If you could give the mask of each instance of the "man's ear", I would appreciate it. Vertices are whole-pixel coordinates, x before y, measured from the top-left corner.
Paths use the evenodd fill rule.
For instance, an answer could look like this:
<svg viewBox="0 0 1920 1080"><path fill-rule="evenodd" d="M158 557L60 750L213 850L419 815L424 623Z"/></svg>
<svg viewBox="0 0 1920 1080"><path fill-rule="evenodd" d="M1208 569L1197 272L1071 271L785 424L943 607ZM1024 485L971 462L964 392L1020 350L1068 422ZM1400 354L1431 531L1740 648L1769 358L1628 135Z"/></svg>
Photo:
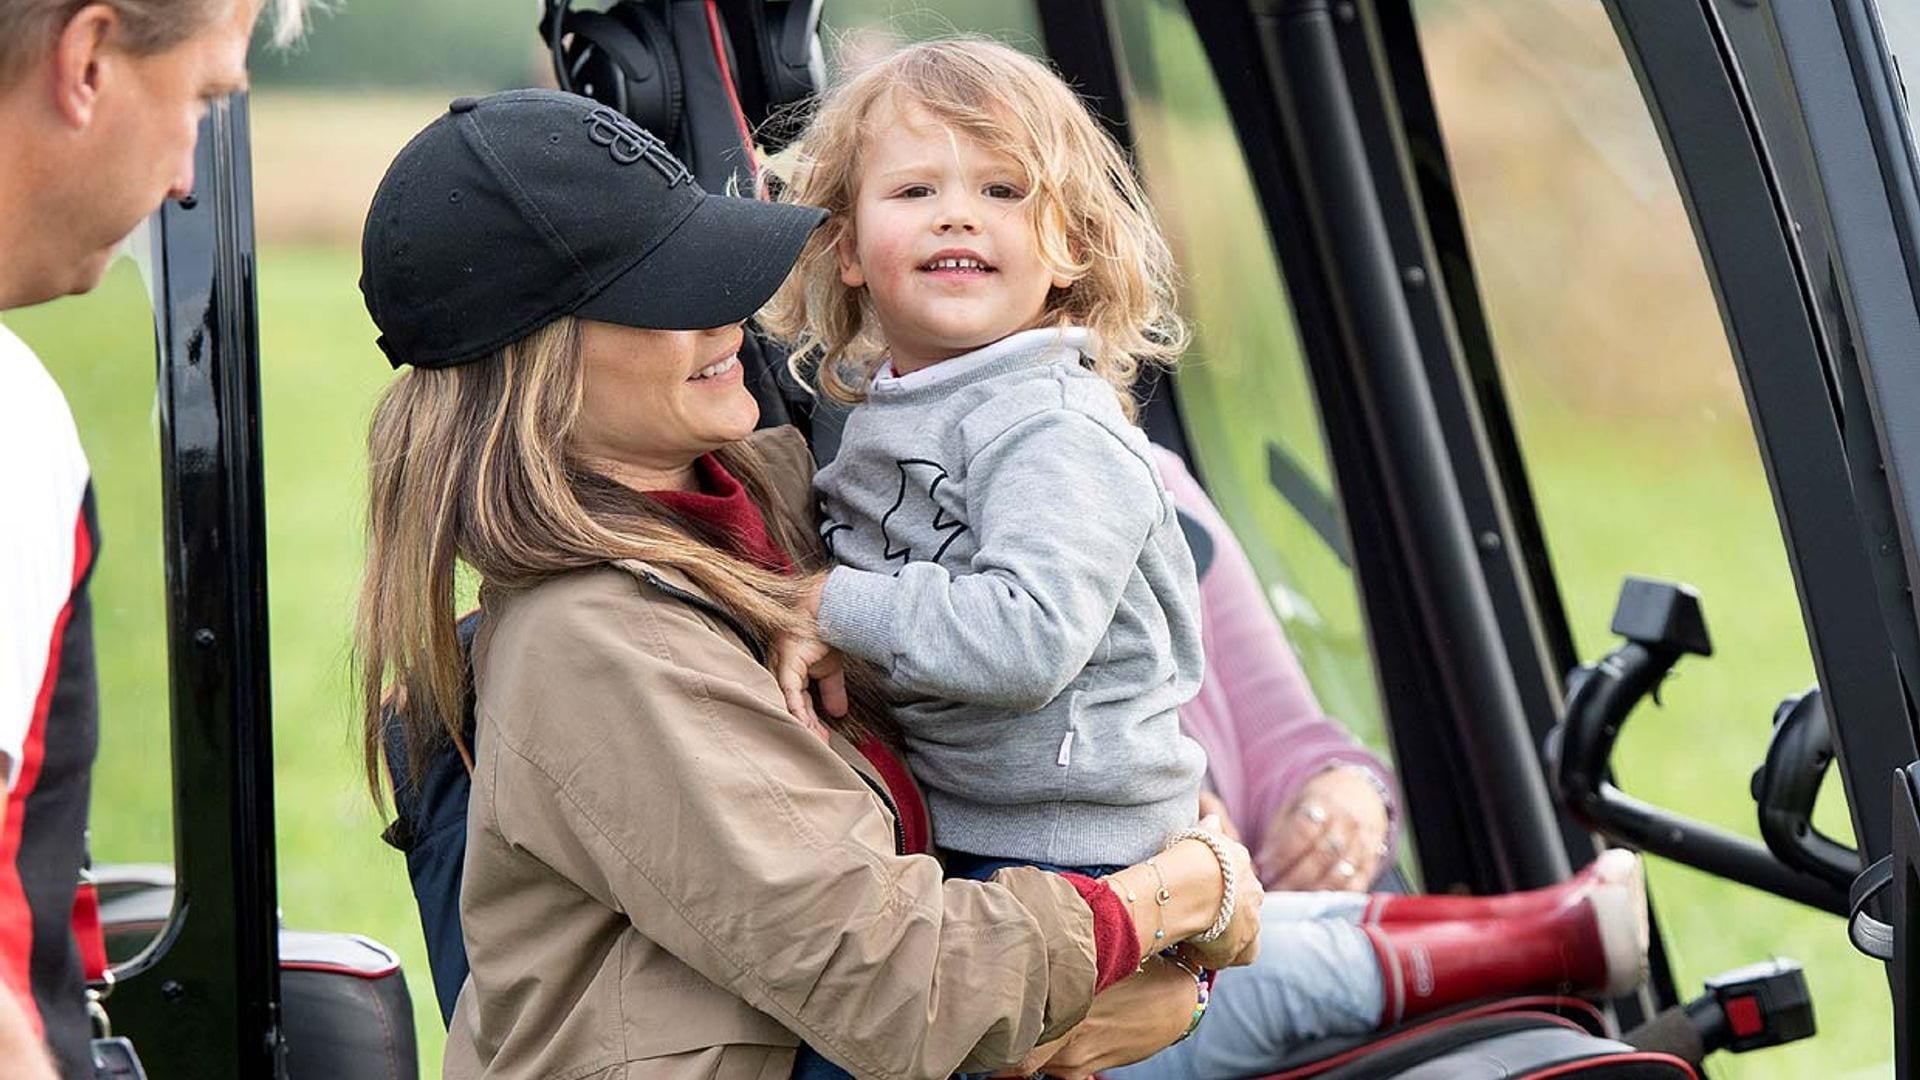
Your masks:
<svg viewBox="0 0 1920 1080"><path fill-rule="evenodd" d="M840 230L840 234L834 245L835 254L839 265L841 282L851 288L861 288L867 283L858 257L856 241L852 224L848 223Z"/></svg>
<svg viewBox="0 0 1920 1080"><path fill-rule="evenodd" d="M48 77L51 81L55 107L63 119L76 128L90 124L113 58L106 45L118 27L119 15L106 3L92 3L75 12L61 28L56 38Z"/></svg>

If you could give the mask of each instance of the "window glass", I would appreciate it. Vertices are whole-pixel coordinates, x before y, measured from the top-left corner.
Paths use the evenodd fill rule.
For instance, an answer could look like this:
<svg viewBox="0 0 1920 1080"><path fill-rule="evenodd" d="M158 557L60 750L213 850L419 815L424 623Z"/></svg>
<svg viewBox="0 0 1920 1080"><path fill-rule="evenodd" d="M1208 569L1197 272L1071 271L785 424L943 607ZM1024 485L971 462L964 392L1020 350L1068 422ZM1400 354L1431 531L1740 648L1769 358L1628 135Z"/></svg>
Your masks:
<svg viewBox="0 0 1920 1080"><path fill-rule="evenodd" d="M1620 583L1630 573L1684 581L1699 588L1716 650L1713 658L1687 658L1663 692L1664 708L1645 707L1626 731L1616 765L1623 788L1678 812L1758 837L1748 775L1762 759L1775 704L1812 684L1812 664L1776 517L1718 312L1662 147L1605 11L1597 0L1416 1L1419 31L1494 342L1555 570L1581 657L1595 660L1615 643L1607 627ZM1819 1002L1822 1037L1758 1055L1717 1061L1716 1076L1885 1074L1889 1004L1883 971L1848 949L1833 917L1707 875L1652 860L1656 904L1683 997L1711 974L1778 954L1804 961ZM1828 806L1822 827L1849 838L1843 807Z"/></svg>
<svg viewBox="0 0 1920 1080"><path fill-rule="evenodd" d="M1130 116L1140 165L1184 278L1181 303L1195 334L1178 376L1179 402L1208 491L1244 546L1325 710L1381 751L1385 746L1375 680L1321 431L1284 283L1264 233L1259 200L1222 100L1183 4L1157 2L1115 6L1115 28L1128 79Z"/></svg>
<svg viewBox="0 0 1920 1080"><path fill-rule="evenodd" d="M99 689L99 750L92 777L91 848L95 864L135 863L171 865L173 856L170 729L158 431L156 410L154 319L140 272L131 260L119 259L94 292L8 313L4 322L34 350L65 393L90 464L100 545L89 586Z"/></svg>
<svg viewBox="0 0 1920 1080"><path fill-rule="evenodd" d="M1879 14L1889 50L1892 54L1905 91L1906 118L1916 144L1920 144L1920 120L1915 119L1916 102L1913 91L1913 80L1920 77L1920 8L1903 0L1888 0L1880 4Z"/></svg>

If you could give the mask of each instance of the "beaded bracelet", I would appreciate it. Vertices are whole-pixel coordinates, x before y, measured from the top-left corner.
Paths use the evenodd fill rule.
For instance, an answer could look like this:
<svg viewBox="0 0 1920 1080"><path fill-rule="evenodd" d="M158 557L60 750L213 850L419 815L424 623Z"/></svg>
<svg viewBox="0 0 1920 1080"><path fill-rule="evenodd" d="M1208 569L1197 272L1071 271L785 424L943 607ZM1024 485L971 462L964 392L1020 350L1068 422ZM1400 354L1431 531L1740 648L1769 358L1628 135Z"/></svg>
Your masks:
<svg viewBox="0 0 1920 1080"><path fill-rule="evenodd" d="M1205 944L1216 940L1224 934L1234 915L1236 902L1236 874L1229 856L1220 838L1209 832L1198 828L1182 830L1170 837L1167 844L1169 848L1188 838L1202 841L1213 853L1221 871L1223 883L1223 898L1214 922L1206 931L1191 938L1195 942Z"/></svg>
<svg viewBox="0 0 1920 1080"><path fill-rule="evenodd" d="M1215 973L1212 969L1191 965L1182 958L1175 947L1163 951L1160 956L1194 978L1196 986L1196 1002L1188 1027L1174 1042L1178 1043L1190 1037L1197 1029L1209 1004Z"/></svg>

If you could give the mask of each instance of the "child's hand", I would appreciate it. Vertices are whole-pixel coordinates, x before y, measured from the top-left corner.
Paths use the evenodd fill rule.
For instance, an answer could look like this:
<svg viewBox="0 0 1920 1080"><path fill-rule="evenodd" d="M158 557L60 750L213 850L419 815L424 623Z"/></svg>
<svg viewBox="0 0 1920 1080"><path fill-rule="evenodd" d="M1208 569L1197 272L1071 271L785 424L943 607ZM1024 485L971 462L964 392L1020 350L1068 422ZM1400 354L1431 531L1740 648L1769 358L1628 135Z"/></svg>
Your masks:
<svg viewBox="0 0 1920 1080"><path fill-rule="evenodd" d="M800 612L810 625L818 622L824 590L828 577L828 573L822 572L814 575L804 581L799 601Z"/></svg>
<svg viewBox="0 0 1920 1080"><path fill-rule="evenodd" d="M775 640L771 652L773 670L787 708L791 715L824 741L829 738L829 731L815 710L809 684L817 682L821 705L830 716L845 716L849 709L841 654L816 638L786 635Z"/></svg>

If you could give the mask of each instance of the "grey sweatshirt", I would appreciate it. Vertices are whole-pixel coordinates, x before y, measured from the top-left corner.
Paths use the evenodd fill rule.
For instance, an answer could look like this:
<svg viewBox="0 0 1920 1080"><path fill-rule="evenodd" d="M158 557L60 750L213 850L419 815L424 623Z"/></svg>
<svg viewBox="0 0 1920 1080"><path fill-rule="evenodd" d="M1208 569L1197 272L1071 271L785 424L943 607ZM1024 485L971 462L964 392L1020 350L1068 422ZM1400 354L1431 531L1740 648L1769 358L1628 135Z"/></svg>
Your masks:
<svg viewBox="0 0 1920 1080"><path fill-rule="evenodd" d="M1195 694L1203 670L1194 564L1141 432L1126 420L1109 385L1078 363L1086 331L1042 328L902 377L876 379L867 402L851 412L836 459L817 474L823 534L837 563L823 593L820 621L824 641L879 665L888 677L913 771L926 790L938 844L972 854L1072 866L1134 863L1157 851L1169 832L1193 824L1205 753L1179 730L1175 710Z"/></svg>

